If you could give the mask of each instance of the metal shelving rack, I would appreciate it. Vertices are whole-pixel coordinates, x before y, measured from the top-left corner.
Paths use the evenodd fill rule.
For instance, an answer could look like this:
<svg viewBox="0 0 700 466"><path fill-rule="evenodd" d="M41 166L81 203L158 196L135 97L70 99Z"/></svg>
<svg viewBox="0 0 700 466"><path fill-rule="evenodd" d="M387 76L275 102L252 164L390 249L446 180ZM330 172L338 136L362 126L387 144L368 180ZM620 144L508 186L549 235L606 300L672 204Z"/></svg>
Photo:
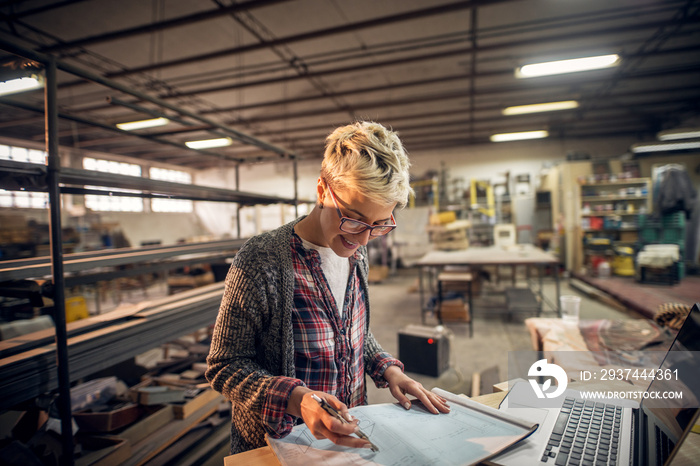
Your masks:
<svg viewBox="0 0 700 466"><path fill-rule="evenodd" d="M580 182L578 186L578 194L577 211L582 237L582 241L577 245L578 251L578 257L582 258L582 265L586 265L590 262L586 259L591 255L612 255L612 245L633 245L637 242L641 228L638 222L639 214L651 214L653 209L652 183L650 178L628 178L622 179L591 182ZM592 251L586 250L586 237L599 237L610 241L610 252ZM625 238L625 233L633 239Z"/></svg>
<svg viewBox="0 0 700 466"><path fill-rule="evenodd" d="M17 379L19 383L32 385L35 389L19 390L14 385L13 390L16 396L7 398L15 402L36 396L37 387L58 388L64 464L74 464L70 390L71 380L103 368L91 358L76 371L71 370L71 364L81 364L73 349L69 358L65 308L66 273L87 264L126 263L142 260L149 256L174 256L182 253L174 250L141 250L121 255L115 251L86 258L64 257L62 247L60 194L89 194L94 192L81 187L86 184L106 187L136 189L141 190L143 197L167 196L184 199L230 202L246 205L284 203L298 205L296 156L291 152L219 123L103 77L61 61L50 55L40 53L0 38L0 49L43 65L45 70L45 107L29 109L45 113L47 166L2 162L2 168L11 172L14 177L13 181L31 190L49 192L50 258L36 259L34 264L14 264L20 268L3 265L0 269L0 278L17 277L30 278L27 273L42 275L50 272L53 282L55 337L55 357L45 353L40 361L30 365L26 377ZM224 135L288 158L293 161L294 198L289 199L222 189L150 180L61 167L58 140L58 122L60 117L120 132L117 128L73 115L60 115L57 103L57 73L58 69L78 77L130 95L209 126L213 134ZM153 347L170 338L202 326L202 316L210 319L209 313L202 313L198 302L203 299L195 297L192 305L183 309L185 318L178 318L179 325L172 326L172 332L160 332L159 338L147 338L147 346ZM110 343L110 353L98 352L103 356L117 352L131 355L132 351L125 351L123 345L142 340L143 334L136 336L125 334ZM199 151L200 154L221 157L218 153ZM27 381L48 380L45 385ZM1 378L7 380L11 370ZM238 165L236 165L236 180L238 180ZM18 272L26 265L26 272ZM216 289L214 295L220 295L220 290ZM148 348L139 346L138 352ZM134 133L133 137L145 137ZM175 144L163 140L163 144ZM204 305L212 305L205 300Z"/></svg>

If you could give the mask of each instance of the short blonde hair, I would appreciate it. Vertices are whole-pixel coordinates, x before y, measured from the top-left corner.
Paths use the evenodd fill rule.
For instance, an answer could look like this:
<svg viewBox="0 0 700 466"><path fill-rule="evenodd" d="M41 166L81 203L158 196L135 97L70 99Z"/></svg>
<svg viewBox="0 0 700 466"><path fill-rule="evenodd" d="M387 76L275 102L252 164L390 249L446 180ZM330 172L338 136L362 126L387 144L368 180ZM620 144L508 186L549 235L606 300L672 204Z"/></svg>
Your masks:
<svg viewBox="0 0 700 466"><path fill-rule="evenodd" d="M396 204L402 208L407 204L409 195L413 193L410 183L409 167L410 162L397 133L389 130L380 124L372 122L361 121L335 129L326 139L326 146L320 176L332 187L361 190L369 199L384 205Z"/></svg>

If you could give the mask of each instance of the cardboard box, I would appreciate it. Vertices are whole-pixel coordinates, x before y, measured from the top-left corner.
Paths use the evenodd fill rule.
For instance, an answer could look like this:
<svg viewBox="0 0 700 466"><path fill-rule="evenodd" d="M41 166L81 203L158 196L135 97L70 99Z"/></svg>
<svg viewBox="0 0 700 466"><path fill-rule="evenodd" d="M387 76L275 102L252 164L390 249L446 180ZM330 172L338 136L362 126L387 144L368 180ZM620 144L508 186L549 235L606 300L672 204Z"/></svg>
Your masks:
<svg viewBox="0 0 700 466"><path fill-rule="evenodd" d="M388 266L376 265L371 265L369 270L368 279L369 283L377 283L382 281L387 278L388 274L389 274L389 270Z"/></svg>
<svg viewBox="0 0 700 466"><path fill-rule="evenodd" d="M470 318L469 305L461 297L456 299L445 300L441 302L440 310L443 322L469 322Z"/></svg>
<svg viewBox="0 0 700 466"><path fill-rule="evenodd" d="M472 278L471 282L465 281L446 281L442 283L442 290L444 294L451 292L457 292L462 294L466 297L469 292L471 286L472 297L480 295L482 288L482 284L483 280L478 272L472 272Z"/></svg>
<svg viewBox="0 0 700 466"><path fill-rule="evenodd" d="M622 231L618 234L620 234L620 242L631 243L637 242L639 238L638 232L636 231Z"/></svg>
<svg viewBox="0 0 700 466"><path fill-rule="evenodd" d="M105 407L103 410L98 411L91 409L73 412L73 417L81 431L96 432L110 432L126 426L136 421L142 415L142 408L136 403L119 404Z"/></svg>

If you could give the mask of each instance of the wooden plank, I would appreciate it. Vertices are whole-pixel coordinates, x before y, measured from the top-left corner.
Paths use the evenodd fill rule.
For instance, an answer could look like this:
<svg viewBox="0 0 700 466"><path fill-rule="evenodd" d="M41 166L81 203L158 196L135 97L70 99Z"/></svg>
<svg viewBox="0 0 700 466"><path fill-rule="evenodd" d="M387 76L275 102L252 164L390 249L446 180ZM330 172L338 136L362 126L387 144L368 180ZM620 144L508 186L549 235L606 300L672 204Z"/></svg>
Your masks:
<svg viewBox="0 0 700 466"><path fill-rule="evenodd" d="M207 389L195 397L186 401L181 404L173 404L173 409L176 419L184 419L195 413L198 409L214 400L219 400L219 402L225 401L225 398L218 392L212 389Z"/></svg>
<svg viewBox="0 0 700 466"><path fill-rule="evenodd" d="M279 466L281 464L269 446L266 446L229 456L224 459L224 466L254 465L259 466Z"/></svg>
<svg viewBox="0 0 700 466"><path fill-rule="evenodd" d="M171 405L164 405L151 414L140 420L130 426L119 432L115 433L115 436L128 440L133 445L167 425L174 419L174 414Z"/></svg>
<svg viewBox="0 0 700 466"><path fill-rule="evenodd" d="M200 426L194 429L154 458L148 462L148 466L168 465L175 464L179 466L189 466L202 465L205 461L216 460L217 466L221 466L225 457L229 455L230 449L230 435L231 425L230 421L224 421L219 424ZM217 420L221 418L212 418Z"/></svg>
<svg viewBox="0 0 700 466"><path fill-rule="evenodd" d="M217 397L187 418L173 421L158 431L153 434L148 436L132 446L132 455L127 461L123 463L123 466L132 466L141 465L145 463L188 432L191 429L200 422L207 418L217 410L220 401Z"/></svg>

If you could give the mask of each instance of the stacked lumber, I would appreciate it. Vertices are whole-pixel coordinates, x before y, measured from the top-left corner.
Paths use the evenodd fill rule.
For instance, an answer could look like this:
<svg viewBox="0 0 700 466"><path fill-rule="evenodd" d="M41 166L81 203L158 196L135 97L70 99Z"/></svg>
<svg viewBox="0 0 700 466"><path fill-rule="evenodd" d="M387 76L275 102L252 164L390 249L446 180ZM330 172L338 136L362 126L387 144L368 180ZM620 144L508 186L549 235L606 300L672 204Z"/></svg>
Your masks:
<svg viewBox="0 0 700 466"><path fill-rule="evenodd" d="M124 305L112 312L68 324L69 380L77 380L125 361L160 345L213 324L216 318L224 286L223 281L175 295L136 304ZM8 409L17 404L58 388L54 330L46 330L0 342L0 394L0 410Z"/></svg>
<svg viewBox="0 0 700 466"><path fill-rule="evenodd" d="M468 232L471 225L470 221L466 220L456 220L441 224L431 224L426 227L431 241L436 249L441 250L457 250L469 248Z"/></svg>

